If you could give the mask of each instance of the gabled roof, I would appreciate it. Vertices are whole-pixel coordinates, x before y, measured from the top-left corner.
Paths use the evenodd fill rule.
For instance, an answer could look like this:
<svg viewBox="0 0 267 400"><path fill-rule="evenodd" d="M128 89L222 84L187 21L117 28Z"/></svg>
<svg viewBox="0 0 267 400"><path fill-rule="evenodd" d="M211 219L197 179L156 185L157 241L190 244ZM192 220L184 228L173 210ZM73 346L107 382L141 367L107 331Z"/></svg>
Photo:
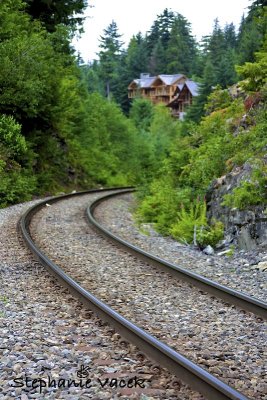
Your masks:
<svg viewBox="0 0 267 400"><path fill-rule="evenodd" d="M127 87L130 88L135 84L139 88L149 88L156 79L157 77L153 76L155 77L146 77L139 79L135 79L130 83L131 84Z"/></svg>
<svg viewBox="0 0 267 400"><path fill-rule="evenodd" d="M176 97L166 106L170 107L180 101L182 101L181 96L182 98L182 91L183 91L185 87L187 87L193 97L197 96L198 94L199 88L199 84L196 82L190 80L186 80L185 83L181 84L178 84L174 94L176 94Z"/></svg>
<svg viewBox="0 0 267 400"><path fill-rule="evenodd" d="M146 88L150 87L157 77L153 76L155 77L146 77L148 78L137 79L140 88Z"/></svg>
<svg viewBox="0 0 267 400"><path fill-rule="evenodd" d="M182 75L184 74L168 75L162 74L157 76L167 85L171 85L173 84L180 79L186 76Z"/></svg>
<svg viewBox="0 0 267 400"><path fill-rule="evenodd" d="M199 88L199 84L198 83L191 80L186 80L183 87L186 85L189 90L191 93L193 97L198 95Z"/></svg>
<svg viewBox="0 0 267 400"><path fill-rule="evenodd" d="M178 80L182 78L186 78L185 75L181 74L169 75L162 74L157 76L149 77L145 77L138 79L134 79L127 88L131 88L134 83L140 88L148 88L158 79L159 79L166 85L171 85L175 84Z"/></svg>

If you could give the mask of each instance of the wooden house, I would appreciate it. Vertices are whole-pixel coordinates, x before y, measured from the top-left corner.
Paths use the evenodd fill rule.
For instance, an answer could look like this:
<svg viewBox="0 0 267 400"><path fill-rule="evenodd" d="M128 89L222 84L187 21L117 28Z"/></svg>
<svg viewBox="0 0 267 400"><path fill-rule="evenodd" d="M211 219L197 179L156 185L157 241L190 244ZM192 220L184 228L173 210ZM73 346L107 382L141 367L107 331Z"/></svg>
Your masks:
<svg viewBox="0 0 267 400"><path fill-rule="evenodd" d="M177 85L177 87L174 93L174 96L172 101L167 104L167 107L170 107L172 111L172 115L181 119L182 120L187 108L191 105L192 105L193 99L193 98L198 95L199 85L199 84L195 82L190 80L186 80L183 85Z"/></svg>
<svg viewBox="0 0 267 400"><path fill-rule="evenodd" d="M187 80L186 76L182 74L170 75L161 75L150 77L149 74L141 74L140 79L134 79L128 87L128 96L130 99L138 97L145 98L151 100L155 104L159 103L163 103L167 105L173 98L177 85L182 84Z"/></svg>
<svg viewBox="0 0 267 400"><path fill-rule="evenodd" d="M198 85L196 82L189 80L184 74L168 75L163 74L152 77L148 74L142 73L139 79L134 79L128 87L128 97L131 99L139 97L148 99L155 104L162 103L171 108L172 114L174 116L182 119L187 107L192 104L193 97L197 96L198 90Z"/></svg>

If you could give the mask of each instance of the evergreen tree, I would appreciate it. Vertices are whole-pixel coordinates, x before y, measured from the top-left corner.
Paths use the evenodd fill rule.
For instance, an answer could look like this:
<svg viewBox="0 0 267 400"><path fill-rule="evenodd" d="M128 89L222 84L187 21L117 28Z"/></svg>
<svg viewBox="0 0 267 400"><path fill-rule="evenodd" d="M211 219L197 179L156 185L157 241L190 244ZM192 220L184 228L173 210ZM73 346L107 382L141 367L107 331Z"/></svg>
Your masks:
<svg viewBox="0 0 267 400"><path fill-rule="evenodd" d="M109 100L116 81L119 77L118 72L118 68L121 58L122 47L123 43L120 39L122 35L119 34L117 25L115 21L111 21L113 22L104 30L104 34L100 38L100 49L99 56L101 69L100 73L102 78L105 83L106 89L106 94Z"/></svg>
<svg viewBox="0 0 267 400"><path fill-rule="evenodd" d="M129 44L127 51L126 57L127 69L129 78L129 82L135 78L138 78L142 72L148 71L148 56L147 51L146 42L141 33L139 32L137 35L132 37Z"/></svg>
<svg viewBox="0 0 267 400"><path fill-rule="evenodd" d="M189 23L181 14L177 14L173 22L168 43L166 54L167 69L167 73L174 74L178 72L188 75L194 73L194 67L196 63L196 44L194 39L191 34L191 28Z"/></svg>
<svg viewBox="0 0 267 400"><path fill-rule="evenodd" d="M166 53L161 40L160 38L154 47L151 55L149 60L149 64L148 71L153 75L163 74L166 73Z"/></svg>
<svg viewBox="0 0 267 400"><path fill-rule="evenodd" d="M234 50L235 49L229 48L223 53L219 66L217 67L216 74L216 83L220 85L223 89L237 82L237 75L235 71L236 58L236 54Z"/></svg>
<svg viewBox="0 0 267 400"><path fill-rule="evenodd" d="M255 59L254 55L256 51L258 51L261 45L262 41L262 35L259 30L259 27L255 20L251 20L251 21L243 23L242 29L239 36L238 51L238 64L242 64L247 61L248 62L253 62Z"/></svg>
<svg viewBox="0 0 267 400"><path fill-rule="evenodd" d="M227 47L230 48L235 49L237 45L237 38L234 24L232 23L228 24L226 24L224 28L224 39Z"/></svg>
<svg viewBox="0 0 267 400"><path fill-rule="evenodd" d="M81 71L82 80L84 83L89 93L95 93L95 92L100 94L105 97L105 88L103 82L100 78L100 65L98 61L94 60L91 64L88 65L84 64L79 66L79 67Z"/></svg>
<svg viewBox="0 0 267 400"><path fill-rule="evenodd" d="M213 88L217 83L216 72L214 68L213 63L208 59L205 66L204 71L202 82L201 82L198 96L194 100L192 106L188 110L186 115L186 119L196 122L199 122L204 113L204 109L207 99Z"/></svg>
<svg viewBox="0 0 267 400"><path fill-rule="evenodd" d="M49 32L54 32L57 25L62 24L66 25L72 28L73 30L76 29L77 25L81 25L83 18L77 15L82 13L85 9L87 5L87 0L59 0L55 1L51 0L26 0L26 11L31 15L33 19L36 19L42 22L42 23Z"/></svg>
<svg viewBox="0 0 267 400"><path fill-rule="evenodd" d="M128 93L127 88L130 82L132 81L133 77L129 75L127 65L126 52L121 53L120 62L118 65L117 70L117 77L118 78L114 79L112 93L113 98L116 102L121 107L125 114L128 114L130 106L130 102L128 98Z"/></svg>
<svg viewBox="0 0 267 400"><path fill-rule="evenodd" d="M205 58L211 62L214 70L215 76L215 83L221 85L222 89L236 82L237 77L235 70L236 54L235 50L236 44L236 39L235 28L233 24L226 25L223 31L219 24L218 19L216 19L214 24L214 28L211 36L205 38L204 46L204 50Z"/></svg>
<svg viewBox="0 0 267 400"><path fill-rule="evenodd" d="M267 34L266 36L263 45L260 51L255 53L255 63L248 62L241 66L236 67L238 72L245 80L242 85L246 91L254 92L259 91L263 88L266 88L267 80Z"/></svg>
<svg viewBox="0 0 267 400"><path fill-rule="evenodd" d="M141 99L136 99L134 100L130 110L130 117L131 119L134 123L137 128L142 131L149 131L149 128L152 120L153 114L153 104L149 100L139 98Z"/></svg>
<svg viewBox="0 0 267 400"><path fill-rule="evenodd" d="M219 66L221 62L222 56L227 46L226 45L224 33L219 24L219 22L217 18L214 23L214 26L212 34L209 39L208 44L208 49L209 59L212 60L212 63L215 69L219 68Z"/></svg>
<svg viewBox="0 0 267 400"><path fill-rule="evenodd" d="M251 62L255 61L255 52L259 51L263 43L264 38L267 32L267 19L266 0L255 0L249 8L249 12L246 18L243 17L241 23L238 38L238 49L239 55L238 60L239 64L243 64L245 62Z"/></svg>
<svg viewBox="0 0 267 400"><path fill-rule="evenodd" d="M175 18L175 14L171 11L166 8L163 12L162 14L158 15L146 37L147 47L149 55L151 55L155 46L156 46L159 40L161 40L161 43L165 49L168 44L168 42L170 37L170 33L173 22Z"/></svg>
<svg viewBox="0 0 267 400"><path fill-rule="evenodd" d="M249 11L248 18L247 16L248 21L252 19L257 14L262 12L263 8L267 6L267 0L254 0L252 4L249 7Z"/></svg>

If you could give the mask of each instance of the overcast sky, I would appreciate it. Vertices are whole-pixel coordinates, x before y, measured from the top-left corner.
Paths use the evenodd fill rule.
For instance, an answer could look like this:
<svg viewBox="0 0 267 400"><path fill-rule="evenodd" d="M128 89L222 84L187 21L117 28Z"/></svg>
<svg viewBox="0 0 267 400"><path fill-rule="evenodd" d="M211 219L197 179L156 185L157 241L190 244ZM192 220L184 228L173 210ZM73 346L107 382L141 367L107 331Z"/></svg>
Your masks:
<svg viewBox="0 0 267 400"><path fill-rule="evenodd" d="M222 27L227 23L233 22L238 27L243 13L247 13L247 7L251 4L251 0L150 0L89 0L88 3L94 6L86 11L86 19L84 23L84 33L78 41L74 41L75 47L79 52L85 62L98 58L96 54L98 52L99 38L110 23L114 20L117 24L119 33L123 35L122 39L127 47L131 37L141 31L143 34L148 31L158 15L162 13L165 7L181 14L191 23L193 35L199 40L202 36L211 34L214 20L217 16Z"/></svg>

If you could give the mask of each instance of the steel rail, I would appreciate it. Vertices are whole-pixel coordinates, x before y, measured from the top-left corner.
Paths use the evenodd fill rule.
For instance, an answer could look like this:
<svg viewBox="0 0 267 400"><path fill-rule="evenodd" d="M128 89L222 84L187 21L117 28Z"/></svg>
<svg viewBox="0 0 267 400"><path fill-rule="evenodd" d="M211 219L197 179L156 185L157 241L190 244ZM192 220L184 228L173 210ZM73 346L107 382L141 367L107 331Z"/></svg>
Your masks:
<svg viewBox="0 0 267 400"><path fill-rule="evenodd" d="M111 232L95 219L94 215L94 211L99 204L121 194L117 192L118 193L109 194L102 197L93 202L86 210L87 217L89 221L94 227L99 232L118 245L142 260L162 269L170 273L177 278L190 283L199 289L203 290L216 297L220 298L226 302L232 304L244 310L254 313L264 319L267 319L267 303L218 283L198 274L171 263L159 257L149 253L121 238ZM132 192L134 189L124 190L123 194Z"/></svg>
<svg viewBox="0 0 267 400"><path fill-rule="evenodd" d="M122 336L134 344L151 358L163 366L176 375L193 389L203 394L207 399L214 400L249 400L246 396L226 384L180 354L171 348L129 321L97 298L93 294L86 290L70 277L59 267L46 256L34 242L30 232L30 223L32 218L42 207L64 199L72 195L64 195L44 201L32 207L23 214L19 223L19 228L26 243L29 248L37 258L48 270L53 275L89 308L96 312L99 317L111 324ZM96 193L100 190L92 190L87 192L77 193L74 195Z"/></svg>

